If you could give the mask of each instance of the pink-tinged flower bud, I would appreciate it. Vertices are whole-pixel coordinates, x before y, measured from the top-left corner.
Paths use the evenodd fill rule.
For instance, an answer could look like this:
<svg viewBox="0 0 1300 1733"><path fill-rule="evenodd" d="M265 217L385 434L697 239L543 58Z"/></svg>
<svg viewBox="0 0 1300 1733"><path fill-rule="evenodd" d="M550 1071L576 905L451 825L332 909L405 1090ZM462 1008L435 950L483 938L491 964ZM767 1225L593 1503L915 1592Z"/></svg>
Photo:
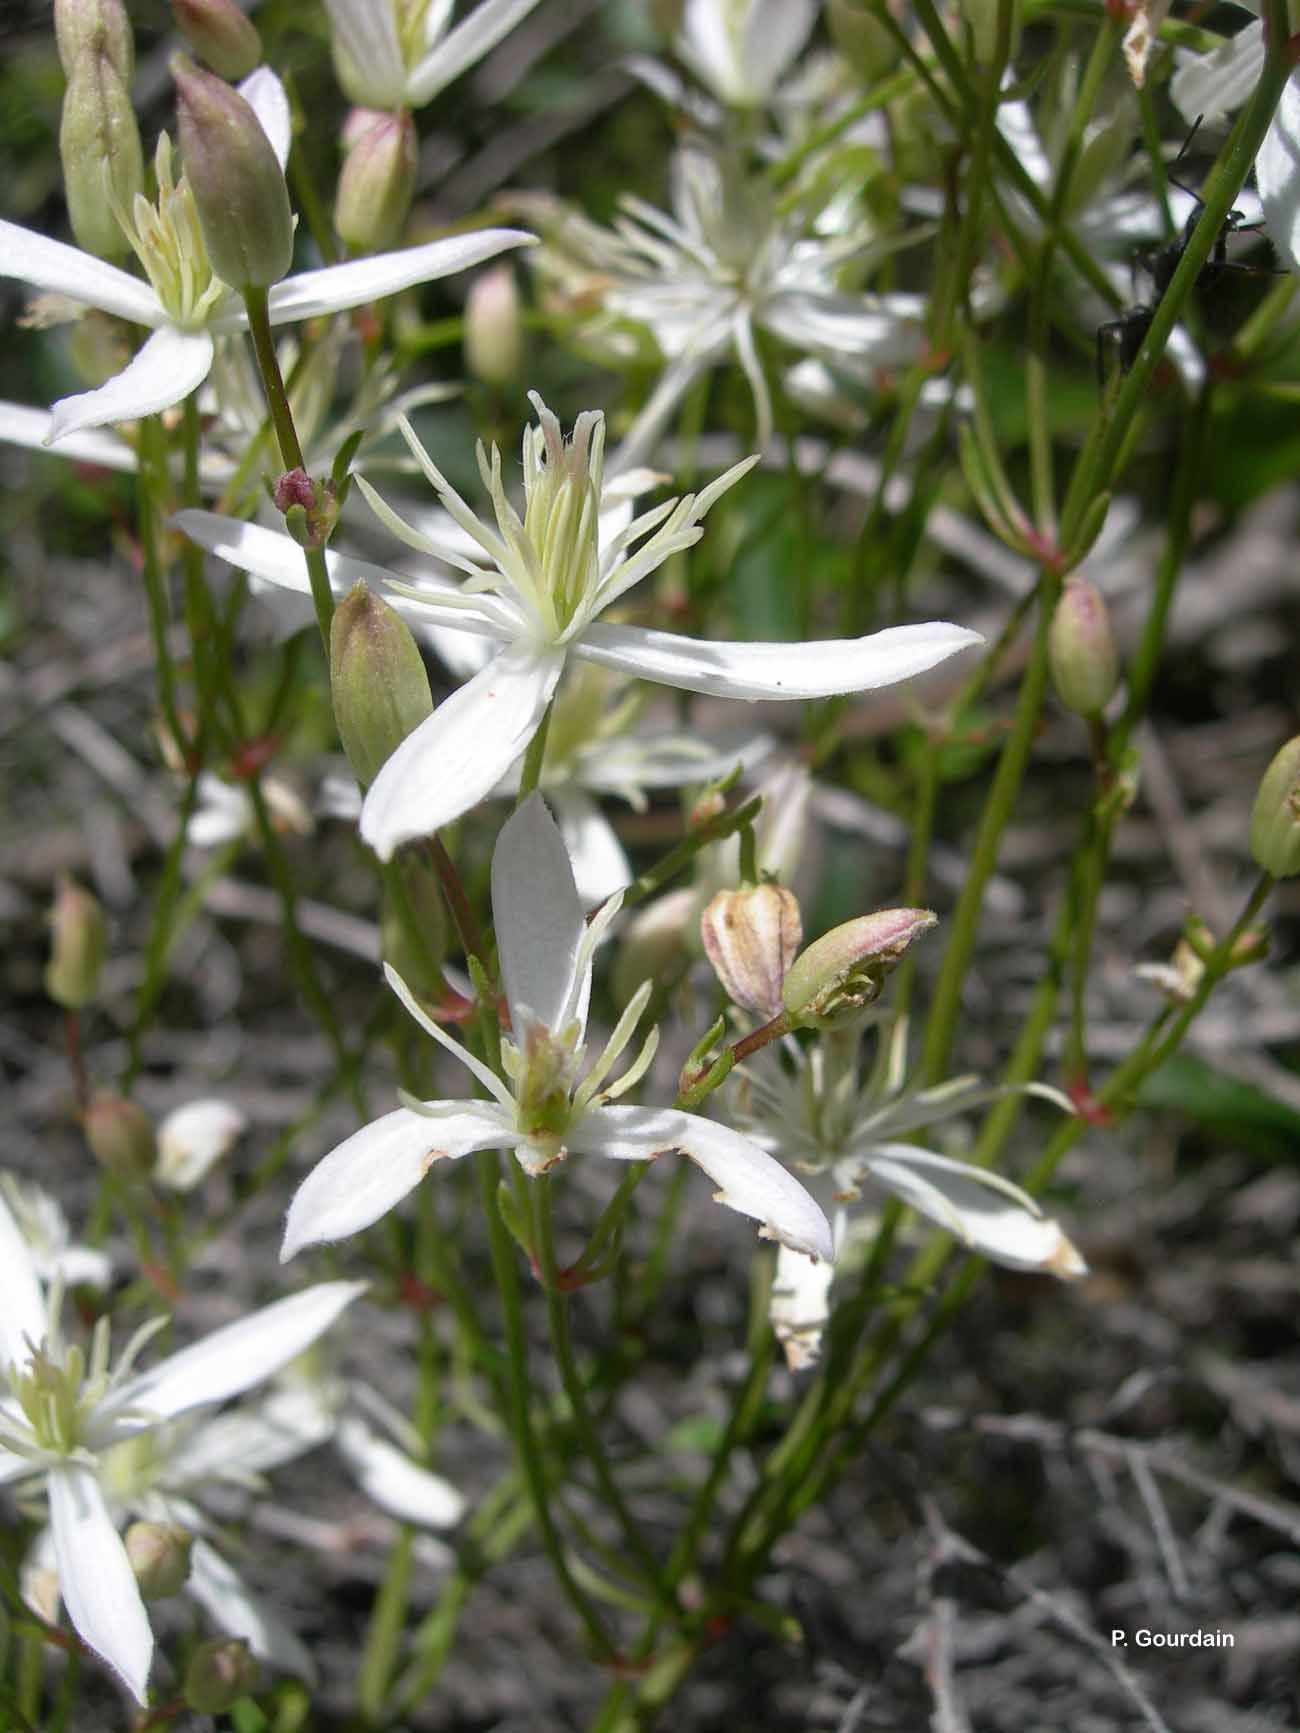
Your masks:
<svg viewBox="0 0 1300 1733"><path fill-rule="evenodd" d="M1114 693L1120 676L1118 658L1106 605L1095 585L1081 577L1068 578L1050 625L1048 647L1050 672L1060 701L1068 710L1087 718L1099 716Z"/></svg>
<svg viewBox="0 0 1300 1733"><path fill-rule="evenodd" d="M782 987L802 939L802 921L798 902L791 891L773 883L717 892L702 913L700 927L704 950L725 991L733 1001L768 1022L783 1010Z"/></svg>
<svg viewBox="0 0 1300 1733"><path fill-rule="evenodd" d="M338 235L349 247L364 253L387 249L399 239L409 214L415 188L417 161L417 140L410 112L393 113L355 110L343 137L346 151L336 193L334 220Z"/></svg>
<svg viewBox="0 0 1300 1733"><path fill-rule="evenodd" d="M52 947L45 974L45 986L49 997L66 1010L79 1011L93 1001L97 995L105 948L105 922L101 905L93 895L68 878L59 883L51 913Z"/></svg>
<svg viewBox="0 0 1300 1733"><path fill-rule="evenodd" d="M153 1124L147 1113L135 1103L113 1092L101 1092L93 1097L85 1111L83 1129L89 1146L97 1161L116 1177L127 1180L143 1179L151 1173L156 1159L156 1138Z"/></svg>
<svg viewBox="0 0 1300 1733"><path fill-rule="evenodd" d="M1250 851L1257 865L1277 879L1300 874L1300 735L1284 745L1274 757L1262 779L1253 808L1249 837Z"/></svg>
<svg viewBox="0 0 1300 1733"><path fill-rule="evenodd" d="M71 77L78 61L88 52L108 61L124 84L129 85L134 69L134 48L132 30L123 0L54 0L54 22L57 50L65 75Z"/></svg>
<svg viewBox="0 0 1300 1733"><path fill-rule="evenodd" d="M245 1639L209 1639L194 1650L184 1675L183 1694L187 1705L199 1713L213 1715L224 1714L239 1700L255 1688L258 1676L257 1664Z"/></svg>
<svg viewBox="0 0 1300 1733"><path fill-rule="evenodd" d="M69 219L78 244L85 250L109 261L125 254L129 245L114 209L129 212L143 188L143 161L141 140L127 82L109 54L90 46L79 55L70 68L61 115L59 141Z"/></svg>
<svg viewBox="0 0 1300 1733"><path fill-rule="evenodd" d="M215 1165L231 1151L247 1126L247 1116L231 1103L213 1098L189 1102L169 1112L160 1123L157 1136L158 1154L154 1177L157 1183L171 1190L188 1191L197 1186Z"/></svg>
<svg viewBox="0 0 1300 1733"><path fill-rule="evenodd" d="M523 365L523 335L516 275L511 265L503 263L484 271L475 278L468 293L465 310L464 347L466 367L471 375L490 385L505 386L518 378Z"/></svg>
<svg viewBox="0 0 1300 1733"><path fill-rule="evenodd" d="M341 742L359 782L367 786L402 741L433 712L433 704L427 673L412 634L397 613L359 581L334 613L330 641L330 675L333 706Z"/></svg>
<svg viewBox="0 0 1300 1733"><path fill-rule="evenodd" d="M192 192L211 266L219 278L238 290L268 286L286 276L292 262L293 220L286 182L275 152L252 107L235 89L178 54L170 62L177 88L179 128L185 175Z"/></svg>
<svg viewBox="0 0 1300 1733"><path fill-rule="evenodd" d="M796 1022L807 1026L828 1027L853 1017L874 1003L882 992L885 981L915 939L938 922L932 911L905 908L884 910L858 918L831 930L800 953L785 977L782 993L784 1005Z"/></svg>
<svg viewBox="0 0 1300 1733"><path fill-rule="evenodd" d="M124 1539L126 1552L142 1596L147 1601L170 1598L180 1592L189 1578L194 1535L178 1524L136 1521L127 1529Z"/></svg>
<svg viewBox="0 0 1300 1733"><path fill-rule="evenodd" d="M234 0L172 0L172 10L177 26L194 52L215 73L223 79L237 81L249 75L262 61L262 44L257 28Z"/></svg>

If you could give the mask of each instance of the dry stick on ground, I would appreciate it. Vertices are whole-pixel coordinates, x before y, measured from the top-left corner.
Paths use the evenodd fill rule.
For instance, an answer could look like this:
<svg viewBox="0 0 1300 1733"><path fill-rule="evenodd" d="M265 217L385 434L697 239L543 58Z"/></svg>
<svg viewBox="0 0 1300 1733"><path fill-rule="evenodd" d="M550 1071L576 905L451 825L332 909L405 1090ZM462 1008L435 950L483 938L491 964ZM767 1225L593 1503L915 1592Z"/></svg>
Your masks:
<svg viewBox="0 0 1300 1733"><path fill-rule="evenodd" d="M954 1675L953 1643L957 1619L957 1604L950 1596L933 1593L934 1578L939 1569L953 1558L962 1556L933 1499L926 1497L922 1502L931 1544L924 1559L923 1588L930 1610L914 1641L924 1658L924 1675L933 1699L934 1709L931 1725L934 1733L971 1733L970 1724L958 1697Z"/></svg>

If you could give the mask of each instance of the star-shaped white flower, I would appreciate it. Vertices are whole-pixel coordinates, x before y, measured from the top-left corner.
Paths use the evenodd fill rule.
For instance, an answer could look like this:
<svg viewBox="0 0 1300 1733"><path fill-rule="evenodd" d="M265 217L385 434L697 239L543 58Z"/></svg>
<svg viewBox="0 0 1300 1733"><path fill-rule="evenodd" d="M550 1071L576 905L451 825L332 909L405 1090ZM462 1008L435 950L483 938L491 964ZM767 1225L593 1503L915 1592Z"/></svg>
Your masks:
<svg viewBox="0 0 1300 1733"><path fill-rule="evenodd" d="M456 0L325 0L341 82L352 101L364 107L391 111L422 106L487 53L533 9L538 0L484 0L454 28L449 29Z"/></svg>
<svg viewBox="0 0 1300 1733"><path fill-rule="evenodd" d="M49 439L161 412L181 401L202 384L213 367L218 339L247 328L247 316L240 298L212 272L187 181L173 174L170 141L163 133L156 157L158 203L138 198L134 211L123 213L127 236L148 277L148 282L77 248L0 220L0 274L119 317L153 332L125 369L97 389L60 400L54 407ZM271 324L280 325L363 305L409 287L464 270L509 249L530 244L535 237L513 229L489 229L303 273L275 285L268 291ZM283 126L268 121L265 93L243 87L283 162L288 150L287 104ZM278 81L264 70L253 76L279 90Z"/></svg>
<svg viewBox="0 0 1300 1733"><path fill-rule="evenodd" d="M693 691L731 698L800 700L868 690L914 677L980 639L977 633L945 622L900 626L861 639L788 644L700 641L637 626L608 624L598 618L642 578L701 538L700 520L758 458L735 465L701 492L651 508L606 544L600 532L605 423L601 413L584 413L567 443L554 416L534 393L540 426L528 429L523 443L525 507L522 519L506 497L499 452L479 450L479 466L495 507L496 529L480 522L405 425L408 444L454 520L477 546L478 560L433 540L395 514L360 476L357 481L383 522L412 547L469 574L469 583L411 586L388 569L329 555L332 582L385 583L416 617L495 641L498 654L403 742L377 775L362 808L361 835L384 860L404 841L430 834L483 800L527 747L555 691L567 658L573 655L622 673ZM209 513L185 510L173 520L190 538L238 568L301 591L306 583L300 550L291 538Z"/></svg>
<svg viewBox="0 0 1300 1733"><path fill-rule="evenodd" d="M272 1375L316 1339L364 1288L365 1283L322 1283L231 1324L141 1373L132 1371L133 1361L164 1320L157 1320L136 1333L111 1372L107 1319L97 1324L89 1354L62 1337L57 1286L46 1303L28 1247L5 1203L0 1198L0 1483L43 1492L48 1502L55 1565L69 1618L82 1640L115 1670L136 1700L143 1704L154 1644L148 1618L102 1484L105 1460L115 1447L201 1405L221 1402Z"/></svg>
<svg viewBox="0 0 1300 1733"><path fill-rule="evenodd" d="M511 1150L527 1173L541 1174L569 1153L600 1155L623 1161L648 1160L675 1151L687 1155L717 1183L716 1200L759 1221L761 1233L812 1257L825 1257L831 1249L829 1224L804 1188L774 1159L732 1129L679 1110L611 1104L641 1080L654 1054L658 1032L652 1032L628 1070L612 1083L608 1075L631 1039L651 992L648 982L635 994L593 1066L583 1072L593 953L622 900L616 896L587 924L562 839L541 797L534 792L503 827L492 860L492 899L498 952L513 1034L502 1045L509 1086L426 1016L394 970L385 971L390 985L422 1028L457 1057L487 1090L487 1100L413 1101L358 1131L322 1160L296 1193L288 1213L282 1259L307 1245L350 1237L380 1219L417 1185L435 1162L490 1148Z"/></svg>
<svg viewBox="0 0 1300 1733"><path fill-rule="evenodd" d="M816 0L687 0L675 44L679 56L722 102L737 107L754 107L767 102L807 40L817 17Z"/></svg>

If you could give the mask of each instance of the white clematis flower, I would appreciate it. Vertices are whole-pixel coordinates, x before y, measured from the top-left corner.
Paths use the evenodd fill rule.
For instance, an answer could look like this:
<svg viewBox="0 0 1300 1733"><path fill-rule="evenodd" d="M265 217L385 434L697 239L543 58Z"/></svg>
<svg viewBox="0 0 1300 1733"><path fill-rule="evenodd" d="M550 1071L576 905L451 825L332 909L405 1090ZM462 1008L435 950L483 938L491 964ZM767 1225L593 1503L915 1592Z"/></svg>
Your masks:
<svg viewBox="0 0 1300 1733"><path fill-rule="evenodd" d="M426 1032L456 1056L487 1090L488 1100L413 1101L356 1132L322 1161L300 1187L289 1208L282 1259L308 1245L346 1238L378 1221L420 1182L434 1162L490 1148L511 1150L527 1173L542 1174L568 1153L603 1155L618 1160L645 1160L678 1150L704 1169L719 1187L716 1200L760 1222L760 1232L815 1258L830 1256L830 1225L806 1191L780 1164L730 1128L678 1110L611 1105L645 1075L658 1041L653 1031L631 1066L612 1084L607 1077L631 1038L652 989L647 982L632 999L594 1066L582 1073L593 955L621 901L613 897L588 925L559 832L540 796L534 792L503 827L493 856L492 899L502 976L513 1036L502 1045L509 1086L425 1015L395 971L386 970L390 985Z"/></svg>
<svg viewBox="0 0 1300 1733"><path fill-rule="evenodd" d="M335 56L341 83L351 100L362 107L391 111L422 107L470 66L474 65L533 9L538 0L485 0L450 30L455 0L324 0L332 28Z"/></svg>
<svg viewBox="0 0 1300 1733"><path fill-rule="evenodd" d="M155 414L180 402L203 383L213 367L218 339L247 328L247 315L239 296L212 272L187 181L173 174L171 142L163 133L156 152L157 205L139 196L134 209L119 218L149 281L138 278L79 249L0 220L0 274L145 327L153 333L123 371L98 388L55 403L49 439ZM303 273L276 284L269 291L269 317L274 326L357 307L412 286L465 270L508 249L532 243L533 237L515 229L485 230ZM288 132L268 124L262 104L255 105L282 163L288 151Z"/></svg>
<svg viewBox="0 0 1300 1733"><path fill-rule="evenodd" d="M769 102L778 85L808 39L817 16L816 0L686 0L681 28L674 42L678 55L719 100L735 107L755 107Z"/></svg>
<svg viewBox="0 0 1300 1733"><path fill-rule="evenodd" d="M143 1704L154 1645L148 1619L101 1477L113 1448L199 1406L224 1401L272 1375L330 1327L366 1284L339 1282L321 1284L258 1311L138 1374L131 1368L140 1351L166 1320L157 1320L135 1333L115 1368L110 1371L108 1321L97 1324L89 1354L62 1337L57 1285L46 1303L27 1245L6 1205L0 1203L0 1482L43 1493L48 1503L54 1564L71 1623L83 1641L118 1674L135 1700Z"/></svg>
<svg viewBox="0 0 1300 1733"><path fill-rule="evenodd" d="M112 1279L113 1263L107 1252L72 1243L67 1219L57 1200L35 1183L6 1172L0 1174L0 1202L7 1204L24 1242L38 1280L48 1286L57 1281L66 1288L81 1285L105 1289Z"/></svg>
<svg viewBox="0 0 1300 1733"><path fill-rule="evenodd" d="M382 566L326 555L333 582L386 583L415 618L495 641L495 657L405 740L377 775L362 808L361 835L384 860L407 840L431 834L485 798L532 740L570 654L616 671L692 691L741 699L807 699L872 689L914 677L981 638L955 624L931 623L890 628L863 639L788 644L700 641L641 627L603 623L598 617L648 574L701 538L700 520L758 459L738 463L699 493L651 508L606 545L599 531L605 423L596 411L580 415L570 442L564 440L557 420L534 393L540 426L526 430L524 445L525 510L522 520L506 497L499 452L479 450L480 469L493 502L498 527L483 525L438 470L409 427L403 429L413 452L456 523L477 544L478 560L434 541L396 515L363 480L357 481L383 522L416 549L468 573L468 584L412 587ZM201 511L183 511L173 520L193 541L244 570L302 592L306 582L300 550L291 538Z"/></svg>

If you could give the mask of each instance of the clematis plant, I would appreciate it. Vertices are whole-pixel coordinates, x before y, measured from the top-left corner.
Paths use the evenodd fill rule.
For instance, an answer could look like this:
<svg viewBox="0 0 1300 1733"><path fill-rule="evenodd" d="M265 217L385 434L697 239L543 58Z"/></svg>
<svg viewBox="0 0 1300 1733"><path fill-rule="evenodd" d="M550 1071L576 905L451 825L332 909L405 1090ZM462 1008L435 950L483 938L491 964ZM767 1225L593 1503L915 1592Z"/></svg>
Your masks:
<svg viewBox="0 0 1300 1733"><path fill-rule="evenodd" d="M566 443L556 418L533 392L539 425L525 432L523 451L525 503L522 519L506 496L500 454L478 448L479 467L494 506L497 528L483 525L438 469L407 423L401 426L412 451L451 516L480 551L477 561L423 534L390 509L362 477L357 481L384 524L411 546L469 575L462 587L414 587L384 568L327 555L332 577L382 581L422 619L497 642L495 658L411 733L378 773L362 807L361 834L384 860L407 840L430 834L468 810L489 793L533 739L570 654L619 672L691 691L740 699L802 700L873 689L917 676L981 638L969 629L941 622L891 627L862 639L797 643L698 641L644 627L606 623L599 617L648 574L699 540L705 514L759 459L748 457L697 493L653 507L606 545L600 533L605 423L600 412L583 413ZM187 509L173 520L191 539L240 569L300 591L305 587L300 550L291 538L215 514Z"/></svg>
<svg viewBox="0 0 1300 1733"><path fill-rule="evenodd" d="M223 1328L143 1372L133 1372L134 1361L166 1319L157 1319L136 1332L111 1371L108 1321L97 1323L89 1353L65 1339L60 1322L61 1288L57 1282L46 1299L25 1240L4 1201L0 1199L0 1482L16 1486L25 1496L40 1491L48 1503L54 1563L70 1620L81 1639L117 1673L137 1702L144 1703L154 1644L148 1617L102 1483L106 1465L114 1448L200 1406L222 1402L271 1376L318 1338L365 1288L365 1283L333 1282L316 1285Z"/></svg>
<svg viewBox="0 0 1300 1733"><path fill-rule="evenodd" d="M393 111L421 107L487 53L534 8L538 0L484 0L454 27L450 28L455 0L324 0L332 29L335 61L341 84L351 100L365 108Z"/></svg>
<svg viewBox="0 0 1300 1733"><path fill-rule="evenodd" d="M602 1155L620 1161L644 1161L678 1150L699 1165L718 1185L716 1200L760 1222L760 1233L815 1259L831 1254L830 1228L819 1206L781 1164L729 1127L675 1109L614 1105L646 1074L658 1042L653 1030L628 1069L612 1083L609 1075L632 1037L652 990L647 982L634 994L595 1063L583 1073L593 954L621 903L617 894L587 924L559 829L535 791L502 828L492 862L492 907L512 1034L502 1045L505 1082L426 1015L395 971L385 970L390 985L417 1022L469 1070L487 1092L487 1100L414 1100L361 1129L323 1159L295 1194L288 1213L282 1260L310 1244L341 1240L375 1223L418 1185L434 1162L490 1148L511 1150L527 1174L543 1174L569 1153Z"/></svg>

